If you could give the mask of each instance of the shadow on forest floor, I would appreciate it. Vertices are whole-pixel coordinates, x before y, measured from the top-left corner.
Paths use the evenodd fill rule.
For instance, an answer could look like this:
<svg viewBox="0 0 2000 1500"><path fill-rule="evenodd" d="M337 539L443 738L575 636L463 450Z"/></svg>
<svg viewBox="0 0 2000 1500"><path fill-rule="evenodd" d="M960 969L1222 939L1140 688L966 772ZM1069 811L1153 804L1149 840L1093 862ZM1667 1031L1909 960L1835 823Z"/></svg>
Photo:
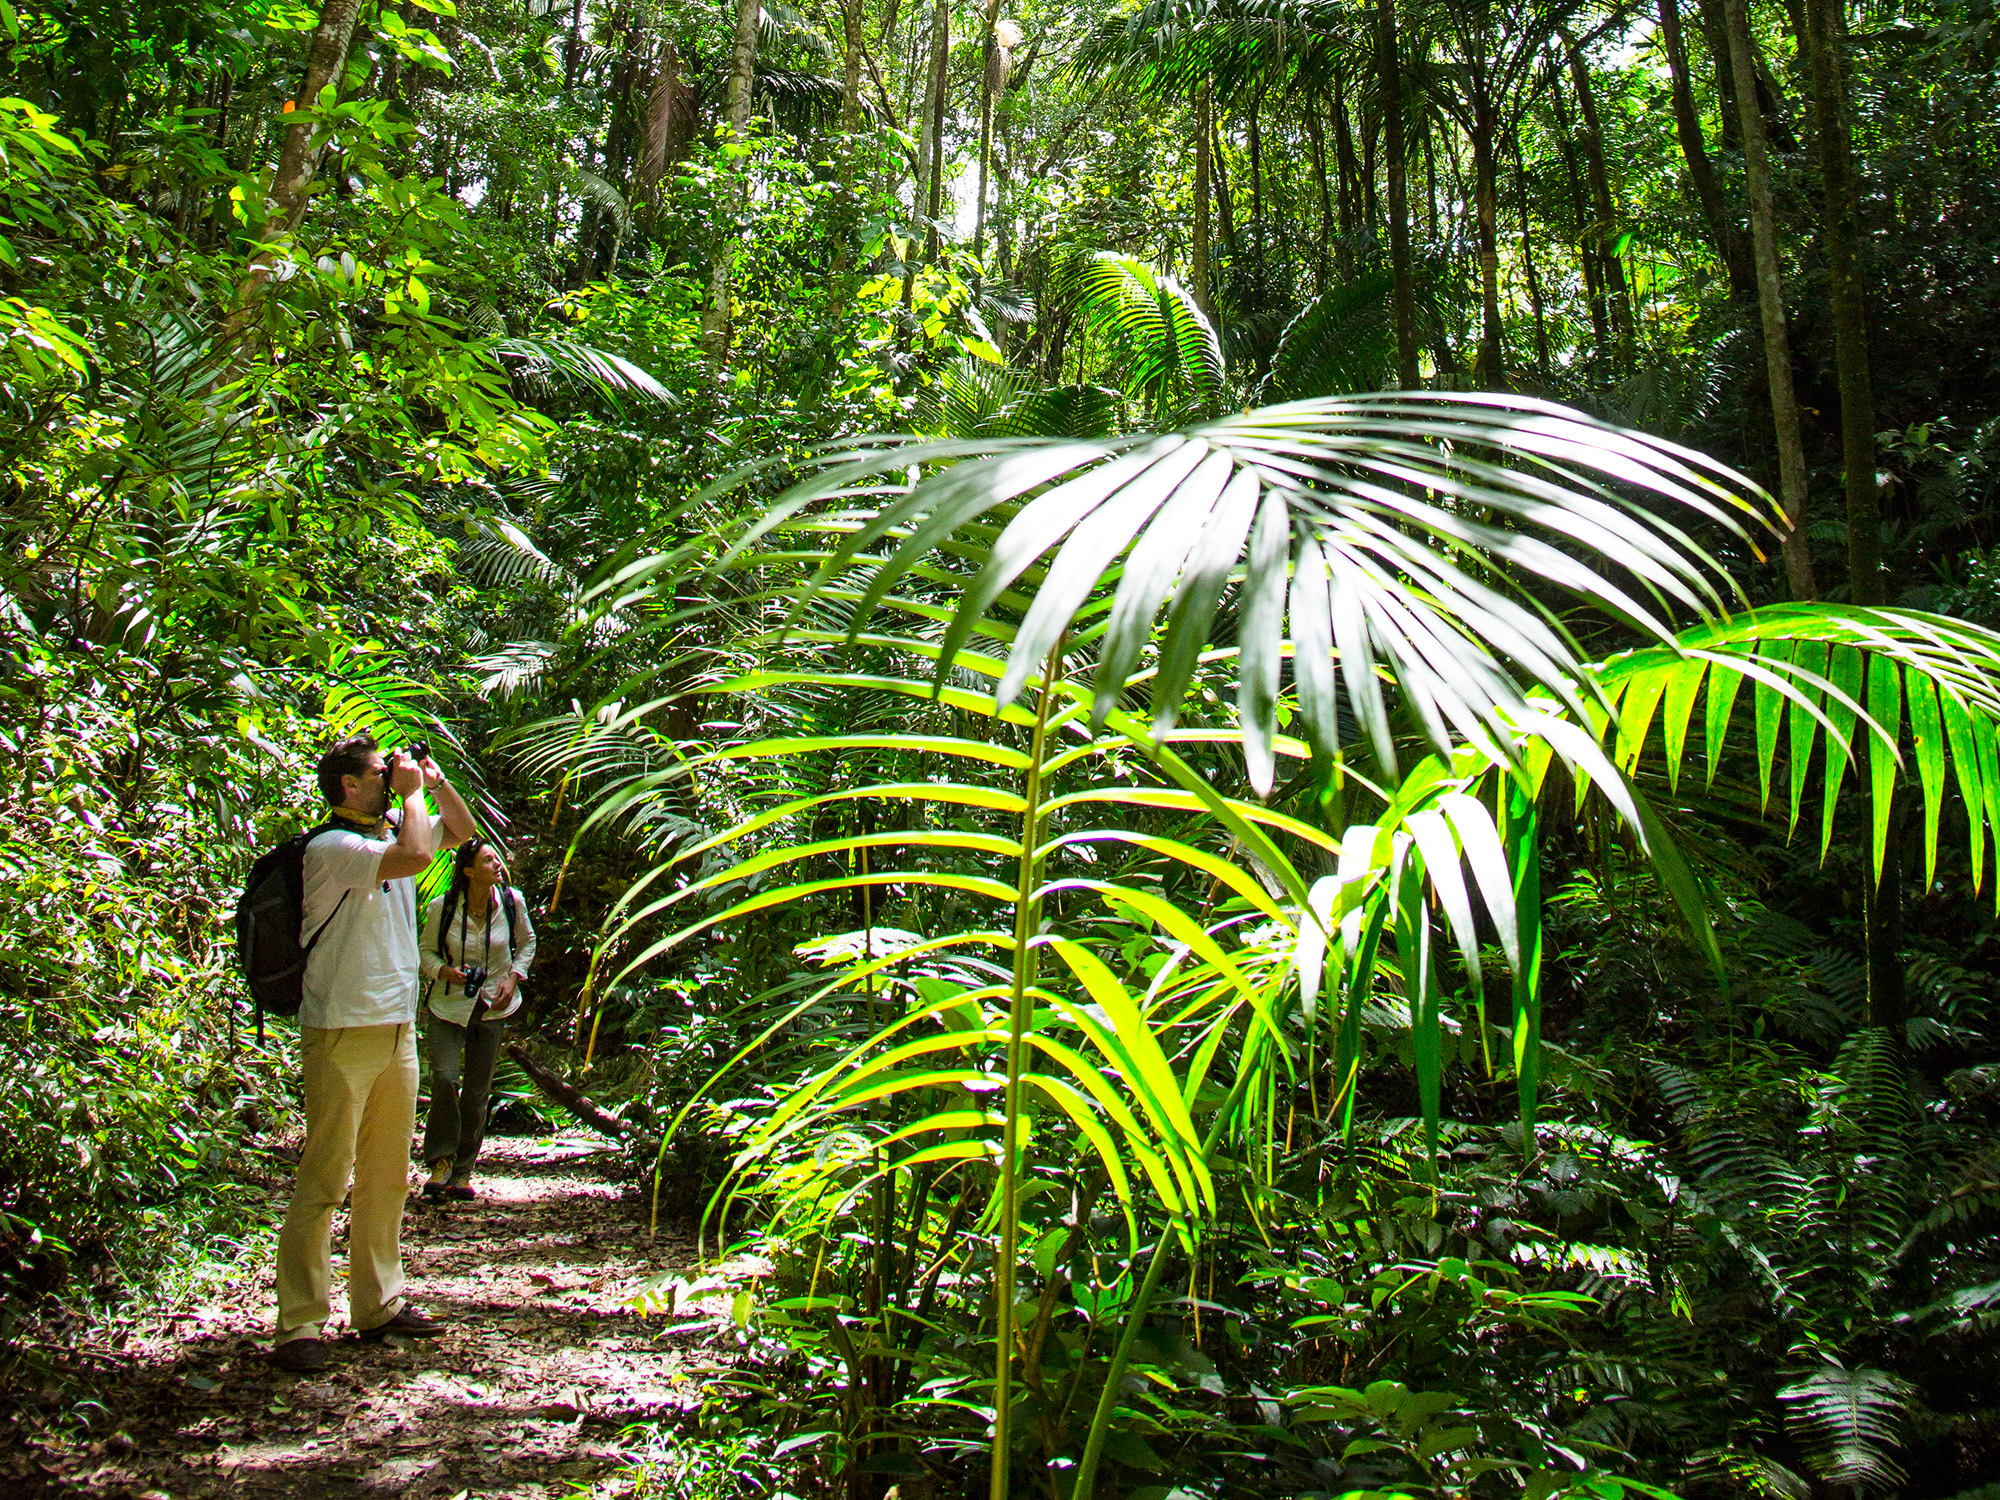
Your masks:
<svg viewBox="0 0 2000 1500"><path fill-rule="evenodd" d="M648 1201L615 1182L616 1156L597 1138L572 1135L552 1139L490 1138L481 1163L479 1201L431 1207L412 1200L403 1239L412 1302L450 1324L440 1340L368 1346L330 1326L331 1360L324 1373L299 1378L273 1369L264 1358L273 1306L269 1263L248 1265L207 1303L183 1307L131 1333L121 1348L87 1350L103 1376L92 1396L106 1409L72 1441L23 1410L0 1458L0 1488L10 1497L102 1496L109 1500L210 1500L215 1497L467 1496L467 1500L551 1500L627 1461L620 1430L636 1422L671 1421L699 1404L702 1381L729 1362L727 1299L687 1306L676 1320L642 1317L623 1304L637 1279L692 1264L693 1244L675 1233L647 1242ZM336 1309L341 1308L344 1214L335 1220Z"/></svg>

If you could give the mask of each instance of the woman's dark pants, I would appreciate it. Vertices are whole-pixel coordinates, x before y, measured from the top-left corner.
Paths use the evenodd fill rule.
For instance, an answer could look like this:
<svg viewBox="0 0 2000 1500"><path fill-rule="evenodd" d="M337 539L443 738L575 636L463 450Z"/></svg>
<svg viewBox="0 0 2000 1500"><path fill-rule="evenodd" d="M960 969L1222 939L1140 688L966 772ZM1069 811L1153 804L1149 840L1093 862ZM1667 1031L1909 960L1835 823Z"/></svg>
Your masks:
<svg viewBox="0 0 2000 1500"><path fill-rule="evenodd" d="M421 1155L426 1166L447 1158L453 1162L449 1181L461 1185L469 1180L484 1137L491 1083L506 1022L480 1021L469 1027L453 1024L434 1015L428 1015L431 1070L431 1097Z"/></svg>

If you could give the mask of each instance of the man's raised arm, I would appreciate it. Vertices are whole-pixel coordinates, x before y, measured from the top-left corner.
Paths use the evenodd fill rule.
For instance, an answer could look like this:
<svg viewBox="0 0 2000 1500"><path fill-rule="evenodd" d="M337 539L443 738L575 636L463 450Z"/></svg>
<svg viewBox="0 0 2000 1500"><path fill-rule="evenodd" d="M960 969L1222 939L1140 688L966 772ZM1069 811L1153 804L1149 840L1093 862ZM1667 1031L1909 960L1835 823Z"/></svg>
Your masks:
<svg viewBox="0 0 2000 1500"><path fill-rule="evenodd" d="M459 847L475 834L475 825L470 809L433 759L426 759L421 765L424 785L435 799L440 810L441 834L435 845L435 850L442 851Z"/></svg>

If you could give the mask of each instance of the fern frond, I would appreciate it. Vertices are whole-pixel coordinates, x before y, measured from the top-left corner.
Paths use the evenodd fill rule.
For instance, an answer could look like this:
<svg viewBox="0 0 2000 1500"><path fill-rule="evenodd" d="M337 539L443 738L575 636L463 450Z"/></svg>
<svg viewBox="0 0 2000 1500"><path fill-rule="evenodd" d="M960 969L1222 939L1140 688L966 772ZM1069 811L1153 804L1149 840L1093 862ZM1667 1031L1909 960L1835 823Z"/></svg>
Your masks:
<svg viewBox="0 0 2000 1500"><path fill-rule="evenodd" d="M1888 1372L1873 1368L1850 1369L1829 1362L1800 1382L1778 1391L1779 1402L1784 1403L1786 1424L1818 1476L1830 1484L1892 1488L1901 1484L1905 1476L1890 1454L1899 1444L1909 1387Z"/></svg>

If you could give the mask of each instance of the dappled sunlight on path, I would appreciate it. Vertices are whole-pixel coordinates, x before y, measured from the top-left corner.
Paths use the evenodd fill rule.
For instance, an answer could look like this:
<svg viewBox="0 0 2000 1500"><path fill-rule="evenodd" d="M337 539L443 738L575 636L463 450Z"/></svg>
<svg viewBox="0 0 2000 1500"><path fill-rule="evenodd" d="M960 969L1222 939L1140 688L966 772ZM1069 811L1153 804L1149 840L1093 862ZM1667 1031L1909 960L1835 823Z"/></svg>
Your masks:
<svg viewBox="0 0 2000 1500"><path fill-rule="evenodd" d="M671 1233L648 1243L645 1202L615 1180L616 1155L595 1137L489 1140L476 1202L426 1206L413 1199L404 1233L412 1301L449 1325L437 1341L364 1345L338 1324L329 1327L331 1359L324 1373L299 1378L274 1370L265 1359L271 1300L268 1264L247 1265L211 1304L184 1308L129 1340L98 1397L108 1410L76 1444L36 1445L0 1482L9 1496L99 1495L133 1500L382 1495L551 1500L624 1462L623 1429L636 1422L670 1421L698 1405L702 1380L729 1357L719 1339L726 1302L682 1308L678 1318L643 1317L626 1304L636 1284L651 1274L691 1264L692 1245ZM336 1219L336 1266L345 1223Z"/></svg>

